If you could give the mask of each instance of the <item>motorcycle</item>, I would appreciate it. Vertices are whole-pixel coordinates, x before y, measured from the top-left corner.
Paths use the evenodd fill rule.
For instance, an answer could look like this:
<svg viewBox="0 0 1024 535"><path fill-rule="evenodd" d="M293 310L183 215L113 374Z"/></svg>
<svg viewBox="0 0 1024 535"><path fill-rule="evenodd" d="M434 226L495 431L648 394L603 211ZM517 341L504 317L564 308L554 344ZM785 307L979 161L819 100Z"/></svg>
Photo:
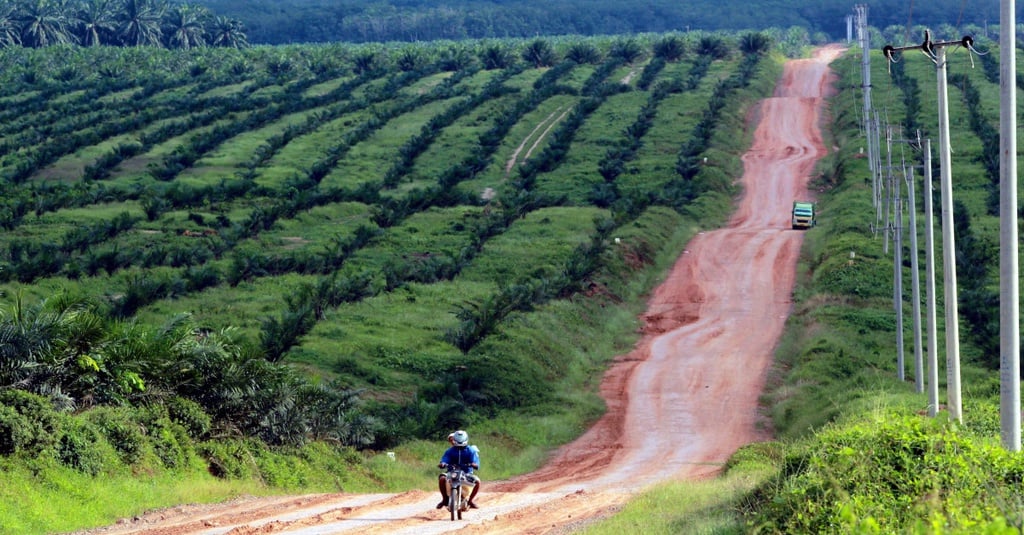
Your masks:
<svg viewBox="0 0 1024 535"><path fill-rule="evenodd" d="M446 474L447 487L448 493L448 508L452 521L457 519L461 520L463 512L469 509L469 497L472 492L474 484L463 470L455 468L450 468Z"/></svg>

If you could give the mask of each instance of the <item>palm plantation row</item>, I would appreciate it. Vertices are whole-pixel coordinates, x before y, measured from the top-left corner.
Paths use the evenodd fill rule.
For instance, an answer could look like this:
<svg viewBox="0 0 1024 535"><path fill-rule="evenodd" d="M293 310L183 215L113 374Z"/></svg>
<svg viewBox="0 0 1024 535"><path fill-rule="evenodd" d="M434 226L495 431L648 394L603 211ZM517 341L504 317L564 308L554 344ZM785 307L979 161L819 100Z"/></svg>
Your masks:
<svg viewBox="0 0 1024 535"><path fill-rule="evenodd" d="M518 406L536 394L513 386L524 373L495 355L494 336L508 318L577 294L607 261L609 233L639 220L651 206L682 208L704 188L693 163L705 148L724 99L751 75L768 41L751 34L739 41L703 36L478 44L429 51L406 46L386 54L376 47L340 47L171 52L164 69L130 77L103 75L111 61L125 69L148 69L146 62L126 64L108 48L60 56L24 48L15 64L46 64L81 72L58 62L95 61L99 76L13 76L0 129L0 172L7 178L3 204L3 276L11 293L26 293L3 320L9 332L2 384L41 395L72 412L102 405L163 407L169 419L200 422L188 431L193 440L240 433L273 444L297 444L325 438L353 446L391 443L471 419L473 412ZM390 328L364 330L365 314L378 316L397 298L423 316L396 346ZM354 387L397 392L416 384L429 384L413 406L389 403L367 412L354 408ZM505 160L539 120L561 115L527 157L509 174ZM302 363L322 370L331 380L313 388L282 363ZM72 436L64 446L64 462L84 469L89 446ZM12 442L7 451L44 450L31 432ZM522 241L537 232L549 246L520 251ZM482 366L453 373L447 370L467 355ZM655 152L643 142L651 131L664 138ZM691 117L678 124L668 118L684 110ZM500 191L495 202L480 193L490 187ZM527 374L558 373L529 364ZM636 166L658 167L654 179Z"/></svg>
<svg viewBox="0 0 1024 535"><path fill-rule="evenodd" d="M64 44L79 44L83 46L160 46L185 49L207 46L228 47L242 47L248 44L243 24L238 20L216 15L203 6L192 4L171 4L165 0L1 0L0 5L0 48L12 46L41 47Z"/></svg>

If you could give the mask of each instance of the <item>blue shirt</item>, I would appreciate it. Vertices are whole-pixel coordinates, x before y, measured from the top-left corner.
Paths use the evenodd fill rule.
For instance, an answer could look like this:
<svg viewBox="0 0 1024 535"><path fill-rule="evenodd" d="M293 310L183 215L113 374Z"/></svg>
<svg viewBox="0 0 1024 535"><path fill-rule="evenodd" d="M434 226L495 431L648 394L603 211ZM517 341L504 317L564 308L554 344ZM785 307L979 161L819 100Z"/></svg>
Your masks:
<svg viewBox="0 0 1024 535"><path fill-rule="evenodd" d="M460 447L454 446L447 449L443 455L440 462L452 466L458 467L468 473L473 473L473 468L470 463L480 464L479 456L476 450L469 447Z"/></svg>

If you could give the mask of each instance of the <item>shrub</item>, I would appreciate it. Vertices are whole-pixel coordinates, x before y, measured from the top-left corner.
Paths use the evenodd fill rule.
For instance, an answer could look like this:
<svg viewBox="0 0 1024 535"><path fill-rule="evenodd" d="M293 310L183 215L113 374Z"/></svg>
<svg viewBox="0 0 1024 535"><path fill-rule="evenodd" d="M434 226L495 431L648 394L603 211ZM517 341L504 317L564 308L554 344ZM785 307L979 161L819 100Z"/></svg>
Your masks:
<svg viewBox="0 0 1024 535"><path fill-rule="evenodd" d="M20 414L14 409L8 406L0 405L0 455L11 455L25 450L27 445L31 443L34 434L32 430L32 425L26 417Z"/></svg>
<svg viewBox="0 0 1024 535"><path fill-rule="evenodd" d="M140 424L134 420L130 409L115 407L101 407L84 414L86 420L94 425L116 451L124 463L130 465L140 462L143 458L146 448L146 440Z"/></svg>
<svg viewBox="0 0 1024 535"><path fill-rule="evenodd" d="M145 437L149 445L164 467L171 469L181 468L187 466L189 460L195 453L192 441L184 427L171 419L168 406L155 404L140 409L139 422L143 427Z"/></svg>
<svg viewBox="0 0 1024 535"><path fill-rule="evenodd" d="M168 400L166 404L169 418L175 423L181 426L189 437L197 440L205 438L209 433L212 427L212 422L211 418L203 409L199 404L191 400L179 397L175 397Z"/></svg>
<svg viewBox="0 0 1024 535"><path fill-rule="evenodd" d="M0 391L0 409L8 409L0 413L0 442L7 442L0 446L0 454L10 454L21 451L34 455L53 444L58 415L47 398L21 390L9 389Z"/></svg>
<svg viewBox="0 0 1024 535"><path fill-rule="evenodd" d="M181 468L187 466L189 458L194 451L192 443L184 429L179 425L173 423L165 416L154 421L147 428L147 434L149 438L154 452L165 467L170 469Z"/></svg>
<svg viewBox="0 0 1024 535"><path fill-rule="evenodd" d="M207 460L209 473L216 477L226 479L250 479L260 473L256 460L256 454L264 449L256 441L239 439L226 439L222 440L205 442L199 445L198 450L201 456Z"/></svg>
<svg viewBox="0 0 1024 535"><path fill-rule="evenodd" d="M81 419L68 417L61 425L60 436L56 439L55 458L64 465L89 475L96 475L109 469L117 463L117 454L95 426Z"/></svg>
<svg viewBox="0 0 1024 535"><path fill-rule="evenodd" d="M878 527L880 532L904 532L916 526L921 519L940 519L945 527L970 530L997 518L1014 518L1016 504L1021 503L1021 482L1024 475L1024 458L993 444L981 444L947 421L894 413L882 414L849 424L827 428L810 443L787 456L781 474L758 490L758 510L751 521L763 533L847 533L866 521Z"/></svg>

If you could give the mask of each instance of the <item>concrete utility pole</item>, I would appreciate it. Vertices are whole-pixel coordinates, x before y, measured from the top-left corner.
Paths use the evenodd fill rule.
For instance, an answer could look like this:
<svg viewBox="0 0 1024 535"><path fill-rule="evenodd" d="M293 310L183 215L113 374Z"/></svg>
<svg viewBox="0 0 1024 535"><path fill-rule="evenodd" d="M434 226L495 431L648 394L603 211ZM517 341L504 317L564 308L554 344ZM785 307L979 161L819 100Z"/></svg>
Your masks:
<svg viewBox="0 0 1024 535"><path fill-rule="evenodd" d="M872 178L874 198L873 202L876 210L876 224L880 224L882 219L882 196L884 188L881 183L880 171L881 167L880 149L880 129L881 121L878 111L873 110L871 114L872 117L869 125L868 136L869 158L869 168L872 173Z"/></svg>
<svg viewBox="0 0 1024 535"><path fill-rule="evenodd" d="M946 64L946 48L955 45L967 46L971 41L971 37L965 37L960 41L934 42L930 40L930 34L927 30L922 45L895 48L889 45L883 48L886 57L892 60L894 52L906 50L922 50L935 62L938 93L938 113L940 169L944 271L947 378L947 408L952 418L959 422L963 421L961 394L958 313L955 258L955 244L952 219L953 211L951 173L951 156L949 128L948 99Z"/></svg>
<svg viewBox="0 0 1024 535"><path fill-rule="evenodd" d="M924 373L923 362L920 299L920 278L918 260L917 226L916 215L915 182L912 167L906 171L906 181L909 205L910 250L912 282L912 305L914 340L915 386L915 391L921 394L924 390Z"/></svg>
<svg viewBox="0 0 1024 535"><path fill-rule="evenodd" d="M1021 451L1021 426L1019 308L1019 283L1017 210L1016 109L1015 2L1011 0L1002 0L1000 20L1000 91L1001 95L1000 120L1000 332L1001 437L1003 446L1010 451Z"/></svg>
<svg viewBox="0 0 1024 535"><path fill-rule="evenodd" d="M893 209L892 203L893 191L892 184L893 180L892 173L892 128L887 126L886 133L886 155L887 155L885 179L882 183L881 189L885 191L884 204L884 227L883 253L888 255L889 249L889 243L891 235L892 227L890 220Z"/></svg>
<svg viewBox="0 0 1024 535"><path fill-rule="evenodd" d="M876 196L876 216L879 209L877 202L877 186L880 171L877 152L879 143L877 125L873 129L872 116L870 56L870 37L867 24L868 5L864 4L855 5L858 37L862 51L862 61L863 123L867 140L868 160Z"/></svg>
<svg viewBox="0 0 1024 535"><path fill-rule="evenodd" d="M905 365L903 311L902 259L902 204L899 187L891 187L894 205L893 232L894 252L893 250L894 278L894 308L896 319L897 376L900 382L905 381ZM890 178L890 184L894 184L891 167L888 171ZM890 142L889 150L891 155L891 128L888 138Z"/></svg>
<svg viewBox="0 0 1024 535"><path fill-rule="evenodd" d="M943 249L947 377L947 408L952 418L959 422L963 420L962 411L959 348L958 297L956 281L955 244L953 225L953 210L951 176L951 155L949 125L946 62L946 46L939 46L936 50L936 68L938 84L940 146L939 150Z"/></svg>
<svg viewBox="0 0 1024 535"><path fill-rule="evenodd" d="M938 364L937 347L938 343L937 328L937 317L934 246L933 188L931 150L931 139L926 139L923 147L925 176L924 193L926 267L927 336L928 342L928 353L927 357L928 367L928 416L933 417L937 416L939 404L938 377Z"/></svg>

